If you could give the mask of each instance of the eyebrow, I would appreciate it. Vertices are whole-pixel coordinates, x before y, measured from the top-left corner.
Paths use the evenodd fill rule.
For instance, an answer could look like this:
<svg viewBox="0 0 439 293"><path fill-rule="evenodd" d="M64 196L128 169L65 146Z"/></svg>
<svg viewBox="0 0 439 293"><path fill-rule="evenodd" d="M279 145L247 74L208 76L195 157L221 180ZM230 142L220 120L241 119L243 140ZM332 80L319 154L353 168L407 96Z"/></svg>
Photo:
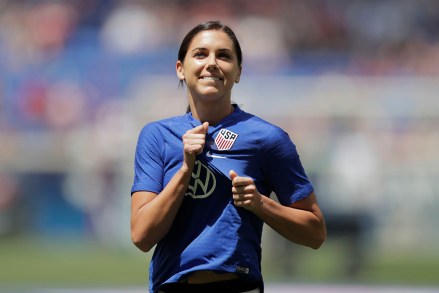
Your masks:
<svg viewBox="0 0 439 293"><path fill-rule="evenodd" d="M198 50L208 50L207 48L201 47L197 47L191 50L192 52ZM222 49L217 50L221 52L227 51L225 52L230 52L231 54L232 50L231 49L225 48L220 48Z"/></svg>

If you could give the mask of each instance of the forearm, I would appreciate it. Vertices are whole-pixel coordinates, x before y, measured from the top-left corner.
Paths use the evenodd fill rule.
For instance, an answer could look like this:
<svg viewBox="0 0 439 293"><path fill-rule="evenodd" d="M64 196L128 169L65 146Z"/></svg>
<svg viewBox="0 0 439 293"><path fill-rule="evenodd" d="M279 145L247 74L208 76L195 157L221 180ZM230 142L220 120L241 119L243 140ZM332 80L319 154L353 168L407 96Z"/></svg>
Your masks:
<svg viewBox="0 0 439 293"><path fill-rule="evenodd" d="M132 239L136 246L143 251L148 251L166 235L173 223L185 195L191 176L191 170L187 168L181 168L162 191L151 200L140 205L139 208L132 211L131 229Z"/></svg>
<svg viewBox="0 0 439 293"><path fill-rule="evenodd" d="M267 224L285 238L295 243L316 249L320 247L323 242L326 238L326 229L323 217L318 207L312 211L291 207L284 206L269 198L264 196L261 197L262 203L259 208L253 211L258 216Z"/></svg>

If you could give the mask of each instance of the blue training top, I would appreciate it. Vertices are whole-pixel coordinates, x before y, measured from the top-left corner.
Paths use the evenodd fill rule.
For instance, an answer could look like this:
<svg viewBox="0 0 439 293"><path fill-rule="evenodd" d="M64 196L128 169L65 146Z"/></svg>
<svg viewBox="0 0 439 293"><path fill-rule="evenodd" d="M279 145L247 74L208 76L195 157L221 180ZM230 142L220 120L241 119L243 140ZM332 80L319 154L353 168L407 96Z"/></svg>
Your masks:
<svg viewBox="0 0 439 293"><path fill-rule="evenodd" d="M262 281L261 268L261 242L263 222L251 212L243 208L234 206L232 196L232 187L228 172L233 169L239 176L252 177L260 194L269 196L273 191L282 205L289 205L311 194L314 189L304 171L295 146L285 131L278 127L242 110L235 104L235 111L215 126L209 126L203 153L198 155L186 195L170 230L167 234L156 246L150 265L150 292L157 292L161 284L180 281L197 270L207 270L236 273L241 277L253 281ZM160 193L183 164L183 148L182 137L185 132L201 124L189 113L184 115L149 123L141 131L137 145L135 159L135 177L131 192L146 191Z"/></svg>

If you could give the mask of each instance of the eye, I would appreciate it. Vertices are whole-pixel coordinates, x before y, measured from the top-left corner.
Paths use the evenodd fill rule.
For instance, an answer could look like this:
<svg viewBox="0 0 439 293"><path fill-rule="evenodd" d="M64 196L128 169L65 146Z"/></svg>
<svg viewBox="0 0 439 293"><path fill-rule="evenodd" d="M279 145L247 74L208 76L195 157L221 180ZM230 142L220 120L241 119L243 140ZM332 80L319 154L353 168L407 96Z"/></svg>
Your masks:
<svg viewBox="0 0 439 293"><path fill-rule="evenodd" d="M196 51L198 52L195 52L193 56L196 58L202 58L206 56L206 55L205 53L201 51Z"/></svg>
<svg viewBox="0 0 439 293"><path fill-rule="evenodd" d="M232 57L229 53L223 52L222 52L218 54L218 58L226 60L228 60L232 59Z"/></svg>

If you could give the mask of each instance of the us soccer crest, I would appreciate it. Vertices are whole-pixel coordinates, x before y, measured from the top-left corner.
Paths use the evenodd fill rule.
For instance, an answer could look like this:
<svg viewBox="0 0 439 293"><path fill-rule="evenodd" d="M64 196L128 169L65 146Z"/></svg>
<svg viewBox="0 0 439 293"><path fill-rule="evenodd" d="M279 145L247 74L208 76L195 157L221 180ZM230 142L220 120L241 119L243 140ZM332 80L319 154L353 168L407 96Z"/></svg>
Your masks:
<svg viewBox="0 0 439 293"><path fill-rule="evenodd" d="M215 143L219 151L227 150L231 149L238 136L239 135L235 133L226 129L221 129L215 139Z"/></svg>

